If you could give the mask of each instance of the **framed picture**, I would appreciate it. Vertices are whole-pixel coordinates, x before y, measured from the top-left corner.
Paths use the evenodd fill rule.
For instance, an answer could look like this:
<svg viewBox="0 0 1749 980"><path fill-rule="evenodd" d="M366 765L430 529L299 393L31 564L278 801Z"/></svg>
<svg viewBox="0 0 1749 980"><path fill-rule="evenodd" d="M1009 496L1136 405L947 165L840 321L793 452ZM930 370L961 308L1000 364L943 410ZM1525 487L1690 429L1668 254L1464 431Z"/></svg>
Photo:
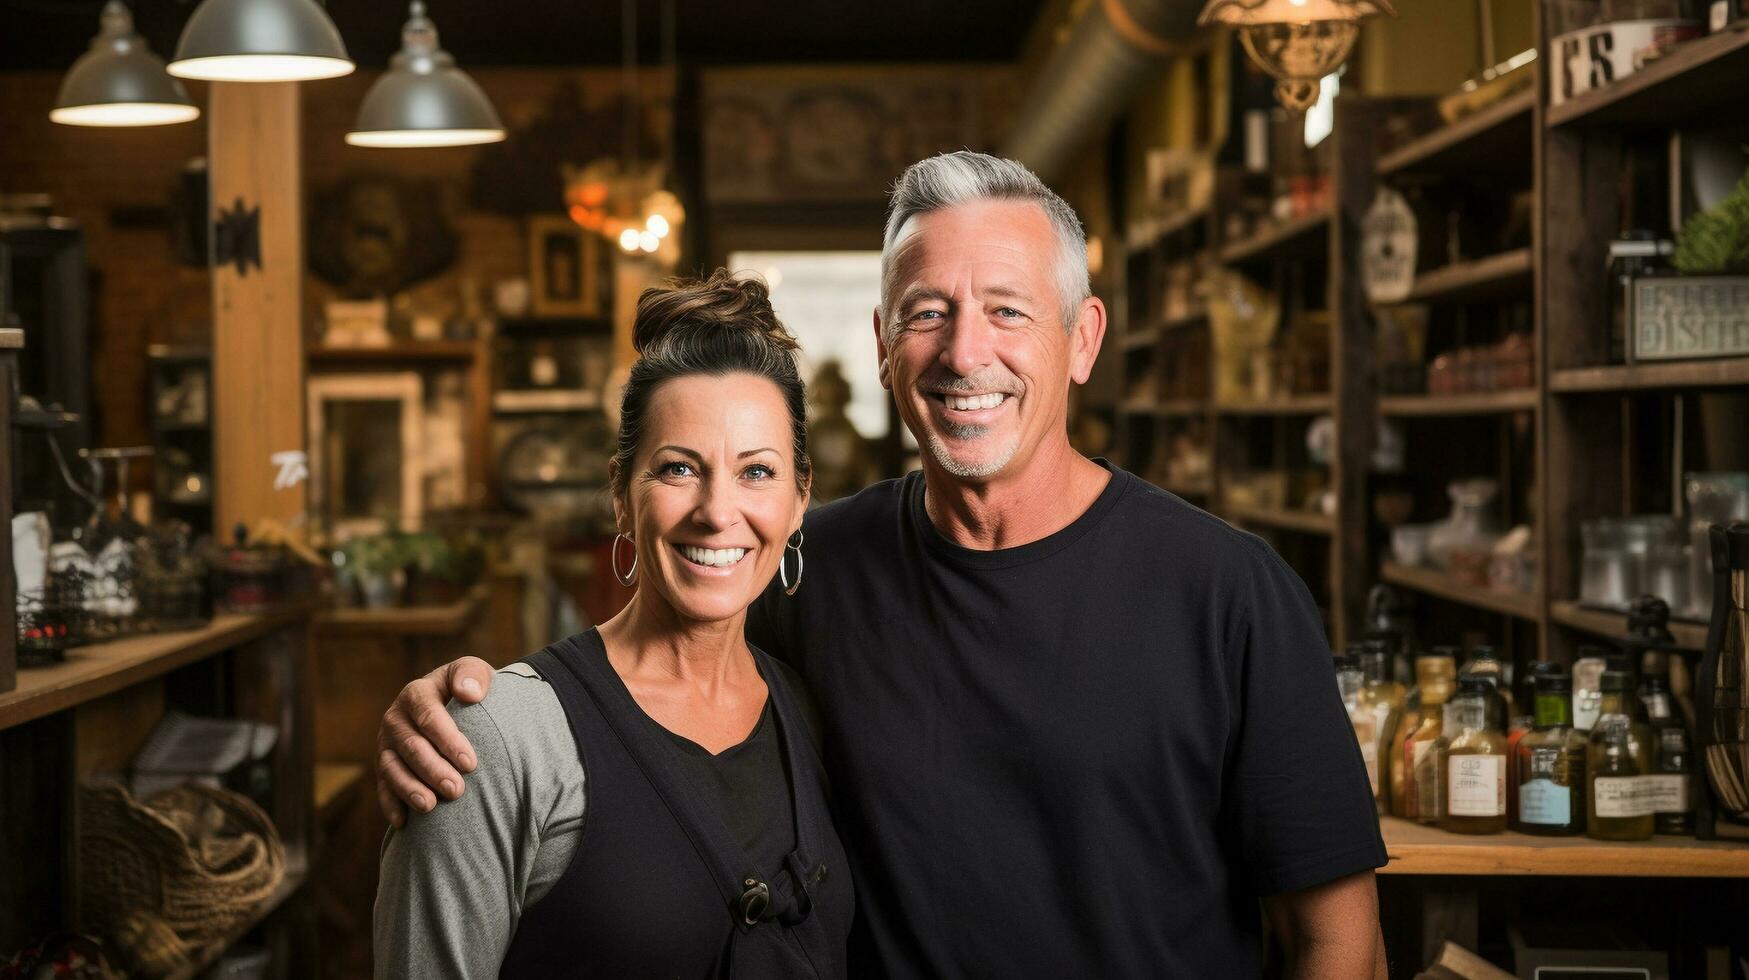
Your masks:
<svg viewBox="0 0 1749 980"><path fill-rule="evenodd" d="M335 540L393 529L410 531L419 529L423 506L423 386L418 372L311 376L307 381L310 509Z"/></svg>
<svg viewBox="0 0 1749 980"><path fill-rule="evenodd" d="M547 215L530 218L528 236L531 292L530 311L535 317L593 317L601 314L600 279L600 239L563 215Z"/></svg>

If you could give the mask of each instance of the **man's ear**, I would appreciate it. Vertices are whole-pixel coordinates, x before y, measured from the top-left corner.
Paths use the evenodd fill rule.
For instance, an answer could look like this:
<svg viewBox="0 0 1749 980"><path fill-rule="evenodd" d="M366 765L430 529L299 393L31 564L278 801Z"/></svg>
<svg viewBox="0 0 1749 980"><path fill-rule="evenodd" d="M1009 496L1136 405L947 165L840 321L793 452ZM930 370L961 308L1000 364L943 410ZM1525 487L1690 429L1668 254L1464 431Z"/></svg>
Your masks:
<svg viewBox="0 0 1749 980"><path fill-rule="evenodd" d="M882 328L881 312L878 308L873 311L872 319L877 347L878 363L878 371L880 383L885 390L892 391L892 386L889 359L889 354Z"/></svg>
<svg viewBox="0 0 1749 980"><path fill-rule="evenodd" d="M1090 376L1103 342L1107 327L1107 314L1102 302L1096 297L1090 297L1082 303L1071 333L1070 377L1075 384L1085 384Z"/></svg>

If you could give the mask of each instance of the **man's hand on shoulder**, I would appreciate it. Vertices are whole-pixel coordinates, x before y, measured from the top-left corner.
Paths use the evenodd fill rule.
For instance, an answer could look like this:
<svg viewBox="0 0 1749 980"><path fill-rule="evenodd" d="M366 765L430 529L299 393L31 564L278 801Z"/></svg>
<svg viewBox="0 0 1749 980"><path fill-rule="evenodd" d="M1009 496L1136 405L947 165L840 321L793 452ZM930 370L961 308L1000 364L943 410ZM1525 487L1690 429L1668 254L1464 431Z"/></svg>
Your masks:
<svg viewBox="0 0 1749 980"><path fill-rule="evenodd" d="M484 699L492 682L493 668L482 659L465 656L407 684L390 705L381 722L378 735L377 798L385 818L396 828L404 826L408 805L424 813L433 809L439 799L456 800L463 791L462 773L474 770L477 756L444 706L451 698L470 705Z"/></svg>

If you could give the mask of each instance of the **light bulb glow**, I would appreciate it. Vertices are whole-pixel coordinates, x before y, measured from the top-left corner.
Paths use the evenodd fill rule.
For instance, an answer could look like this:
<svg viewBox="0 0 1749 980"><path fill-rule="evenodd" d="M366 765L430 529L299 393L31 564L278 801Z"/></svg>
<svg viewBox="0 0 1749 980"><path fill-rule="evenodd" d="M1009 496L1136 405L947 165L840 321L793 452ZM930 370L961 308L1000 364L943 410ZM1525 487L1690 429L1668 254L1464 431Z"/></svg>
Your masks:
<svg viewBox="0 0 1749 980"><path fill-rule="evenodd" d="M217 81L251 82L304 81L341 77L354 71L355 65L349 60L319 56L250 54L246 55L225 55L174 61L167 66L168 73L178 77Z"/></svg>
<svg viewBox="0 0 1749 980"><path fill-rule="evenodd" d="M659 237L664 237L671 231L669 221L661 214L651 214L646 221L646 229Z"/></svg>
<svg viewBox="0 0 1749 980"><path fill-rule="evenodd" d="M657 251L660 246L661 242L660 238L652 232L646 231L638 235L638 247L643 251L647 253L653 253Z"/></svg>
<svg viewBox="0 0 1749 980"><path fill-rule="evenodd" d="M624 251L633 252L639 248L641 236L637 229L628 227L620 232L618 240L620 246Z"/></svg>
<svg viewBox="0 0 1749 980"><path fill-rule="evenodd" d="M94 127L135 127L165 125L186 122L198 118L200 110L194 106L163 103L113 103L55 108L49 113L51 121L61 124Z"/></svg>
<svg viewBox="0 0 1749 980"><path fill-rule="evenodd" d="M345 139L348 144L363 147L386 148L445 147L476 145L503 141L506 137L505 131L485 129L457 129L453 130L413 130L357 131L346 134Z"/></svg>

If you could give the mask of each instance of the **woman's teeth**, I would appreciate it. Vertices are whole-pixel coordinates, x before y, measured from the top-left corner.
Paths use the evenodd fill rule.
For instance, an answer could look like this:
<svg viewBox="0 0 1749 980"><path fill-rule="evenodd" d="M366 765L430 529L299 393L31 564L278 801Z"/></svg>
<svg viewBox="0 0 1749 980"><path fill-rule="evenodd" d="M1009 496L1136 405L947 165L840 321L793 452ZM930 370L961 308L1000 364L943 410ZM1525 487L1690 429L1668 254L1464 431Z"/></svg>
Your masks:
<svg viewBox="0 0 1749 980"><path fill-rule="evenodd" d="M1003 393L988 393L983 395L967 396L944 395L945 403L949 409L964 411L969 411L995 408L1005 400L1007 395Z"/></svg>
<svg viewBox="0 0 1749 980"><path fill-rule="evenodd" d="M688 560L698 564L713 567L725 567L739 562L748 550L744 548L710 549L681 545L679 549Z"/></svg>

